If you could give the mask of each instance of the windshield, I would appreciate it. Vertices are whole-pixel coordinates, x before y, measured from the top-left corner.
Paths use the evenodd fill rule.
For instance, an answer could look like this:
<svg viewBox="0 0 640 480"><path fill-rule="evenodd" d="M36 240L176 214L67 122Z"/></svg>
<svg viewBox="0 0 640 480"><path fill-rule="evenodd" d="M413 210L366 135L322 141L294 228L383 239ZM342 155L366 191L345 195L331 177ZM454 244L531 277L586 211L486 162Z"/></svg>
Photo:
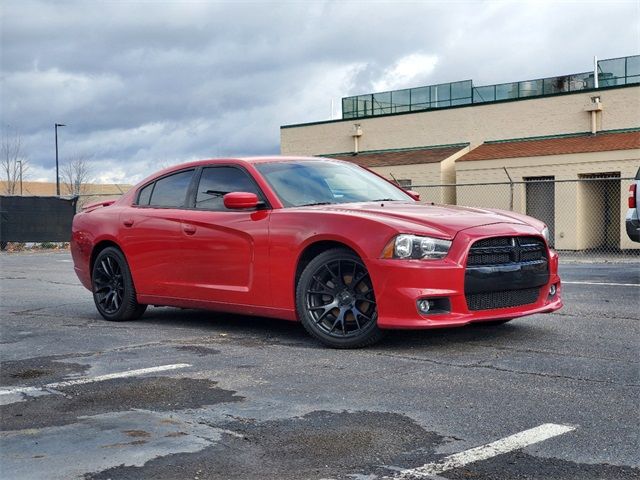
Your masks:
<svg viewBox="0 0 640 480"><path fill-rule="evenodd" d="M254 165L266 180L286 207L373 201L414 201L411 197L399 188L370 172L355 165L340 162L317 160L319 161L295 161L266 163Z"/></svg>

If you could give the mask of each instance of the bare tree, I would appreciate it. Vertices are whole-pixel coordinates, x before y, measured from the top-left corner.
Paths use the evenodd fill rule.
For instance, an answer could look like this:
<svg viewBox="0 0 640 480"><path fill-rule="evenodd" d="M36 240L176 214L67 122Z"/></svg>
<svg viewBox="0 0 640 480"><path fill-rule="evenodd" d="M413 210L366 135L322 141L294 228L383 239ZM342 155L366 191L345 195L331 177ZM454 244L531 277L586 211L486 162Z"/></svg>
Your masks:
<svg viewBox="0 0 640 480"><path fill-rule="evenodd" d="M87 185L91 180L91 171L89 162L85 156L77 155L61 167L61 179L69 195L78 195L86 193L87 189Z"/></svg>
<svg viewBox="0 0 640 480"><path fill-rule="evenodd" d="M11 131L7 128L2 130L2 136L0 146L0 167L3 179L6 182L5 187L5 193L9 195L14 195L20 192L21 182L29 168L28 160L24 151L21 136L16 130Z"/></svg>

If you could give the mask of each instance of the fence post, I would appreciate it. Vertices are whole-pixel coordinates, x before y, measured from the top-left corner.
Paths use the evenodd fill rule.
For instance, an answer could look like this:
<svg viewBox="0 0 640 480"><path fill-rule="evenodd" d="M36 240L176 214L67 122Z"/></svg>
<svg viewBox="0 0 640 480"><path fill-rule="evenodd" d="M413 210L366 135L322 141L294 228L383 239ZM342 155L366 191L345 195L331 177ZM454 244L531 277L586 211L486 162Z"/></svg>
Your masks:
<svg viewBox="0 0 640 480"><path fill-rule="evenodd" d="M510 211L514 211L514 184L512 179L508 172L506 167L503 167L504 170L509 180L510 188Z"/></svg>

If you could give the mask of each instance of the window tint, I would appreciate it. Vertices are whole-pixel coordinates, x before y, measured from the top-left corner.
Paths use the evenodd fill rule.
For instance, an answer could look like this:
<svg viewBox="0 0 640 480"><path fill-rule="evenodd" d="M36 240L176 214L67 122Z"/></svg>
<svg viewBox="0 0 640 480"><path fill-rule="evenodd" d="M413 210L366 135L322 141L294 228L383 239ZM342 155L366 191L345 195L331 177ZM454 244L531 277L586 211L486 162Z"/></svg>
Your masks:
<svg viewBox="0 0 640 480"><path fill-rule="evenodd" d="M169 207L180 207L184 206L187 191L193 174L193 170L189 170L165 177L155 182L155 187L152 192L149 204L152 206Z"/></svg>
<svg viewBox="0 0 640 480"><path fill-rule="evenodd" d="M148 205L149 203L150 197L153 189L154 183L151 183L140 190L138 198L137 205Z"/></svg>
<svg viewBox="0 0 640 480"><path fill-rule="evenodd" d="M253 181L248 174L239 168L231 167L211 167L203 169L196 196L196 208L202 209L221 210L226 210L223 201L223 196L228 193L233 192L246 192L255 193L261 199L260 193Z"/></svg>

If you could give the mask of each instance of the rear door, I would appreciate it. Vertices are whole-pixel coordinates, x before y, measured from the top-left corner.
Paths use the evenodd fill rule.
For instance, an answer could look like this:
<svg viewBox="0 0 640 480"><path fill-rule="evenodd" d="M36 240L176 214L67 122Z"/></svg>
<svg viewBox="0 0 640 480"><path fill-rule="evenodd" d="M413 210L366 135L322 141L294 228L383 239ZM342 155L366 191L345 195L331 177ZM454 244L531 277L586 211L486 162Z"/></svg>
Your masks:
<svg viewBox="0 0 640 480"><path fill-rule="evenodd" d="M239 166L231 165L202 167L189 210L185 211L182 226L181 257L184 263L185 282L188 286L189 298L200 300L248 305L270 305L268 273L268 229L270 210L265 206L257 210L229 210L224 206L223 195L232 192L253 192L264 202L265 197L248 172Z"/></svg>
<svg viewBox="0 0 640 480"><path fill-rule="evenodd" d="M189 188L196 169L189 169L167 175L141 188L133 205L122 212L120 216L120 236L138 294L177 297L182 295L184 274L181 263L178 258L182 237L182 218Z"/></svg>

